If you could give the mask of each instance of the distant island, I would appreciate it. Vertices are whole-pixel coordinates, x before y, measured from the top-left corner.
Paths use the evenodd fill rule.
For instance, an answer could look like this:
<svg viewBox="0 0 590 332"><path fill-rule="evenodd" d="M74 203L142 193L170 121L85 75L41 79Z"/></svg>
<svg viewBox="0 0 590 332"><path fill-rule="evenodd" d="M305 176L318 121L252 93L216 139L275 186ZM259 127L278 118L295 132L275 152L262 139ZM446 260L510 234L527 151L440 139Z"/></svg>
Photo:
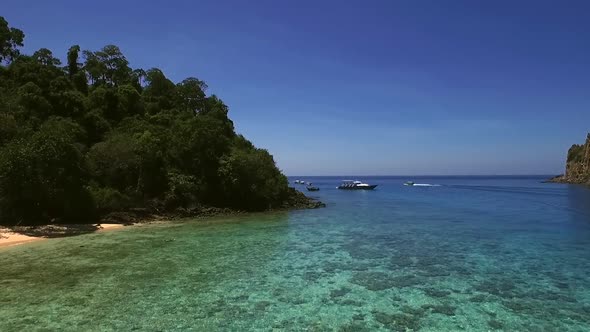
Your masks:
<svg viewBox="0 0 590 332"><path fill-rule="evenodd" d="M159 68L134 69L117 46L108 45L97 51L81 50L77 44L68 48L65 66L49 49L42 48L30 55L21 54L25 34L20 30L11 26L0 16L0 223L4 225L94 222L116 214L145 216L150 214L187 216L232 211L259 211L296 208L318 207L322 204L289 187L287 179L276 166L273 157L268 151L256 147L244 137L235 132L233 123L228 116L228 108L220 98L206 93L206 83L192 76L174 84Z"/></svg>
<svg viewBox="0 0 590 332"><path fill-rule="evenodd" d="M548 181L553 182L561 183L584 184L590 185L590 134L589 132L585 144L579 145L575 144L569 149L567 157L565 174L553 178Z"/></svg>

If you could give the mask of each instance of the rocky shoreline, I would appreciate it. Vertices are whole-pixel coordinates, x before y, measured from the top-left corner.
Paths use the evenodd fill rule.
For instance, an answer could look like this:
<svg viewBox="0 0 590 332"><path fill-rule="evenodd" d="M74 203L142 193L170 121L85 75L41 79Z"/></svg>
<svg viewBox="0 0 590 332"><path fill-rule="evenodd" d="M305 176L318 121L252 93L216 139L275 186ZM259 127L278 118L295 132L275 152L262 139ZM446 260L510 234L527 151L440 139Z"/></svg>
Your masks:
<svg viewBox="0 0 590 332"><path fill-rule="evenodd" d="M233 216L244 215L255 212L259 213L308 209L313 209L325 207L325 203L313 198L308 197L303 193L293 188L290 188L289 197L285 200L281 206L268 208L264 211L248 211L238 210L208 206L196 206L188 208L178 208L171 211L164 211L150 210L146 208L141 208L131 209L124 211L110 213L104 216L100 219L100 223L113 224L131 224L154 221L155 220L170 220L186 218L204 218L224 216Z"/></svg>
<svg viewBox="0 0 590 332"><path fill-rule="evenodd" d="M581 145L576 144L572 145L568 151L565 170L565 174L560 175L547 180L546 182L555 183L580 184L590 185L590 134L589 132L585 143Z"/></svg>
<svg viewBox="0 0 590 332"><path fill-rule="evenodd" d="M253 213L270 213L284 211L321 208L327 205L316 199L308 197L303 193L292 188L289 196L281 206L269 208L265 211L253 212L206 206L198 206L190 208L181 208L170 211L160 211L144 208L137 208L105 214L98 222L75 224L61 224L2 226L0 230L0 248L3 244L12 245L26 243L41 239L72 236L91 233L109 228L144 224L189 218L202 219L217 217L243 216Z"/></svg>

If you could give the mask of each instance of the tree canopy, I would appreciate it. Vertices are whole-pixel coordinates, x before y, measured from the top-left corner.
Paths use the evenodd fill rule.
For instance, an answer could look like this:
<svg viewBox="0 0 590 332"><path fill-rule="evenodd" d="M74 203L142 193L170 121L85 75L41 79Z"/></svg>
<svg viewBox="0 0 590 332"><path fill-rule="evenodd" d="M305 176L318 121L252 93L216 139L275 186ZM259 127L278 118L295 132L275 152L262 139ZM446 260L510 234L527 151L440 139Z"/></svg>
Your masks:
<svg viewBox="0 0 590 332"><path fill-rule="evenodd" d="M30 55L21 54L19 47L23 47L24 33L10 25L0 16L0 102L0 223L9 223L86 222L110 212L134 208L172 209L204 205L247 210L263 210L281 205L290 193L286 177L278 170L272 156L265 150L257 148L242 136L235 133L233 123L228 117L228 107L216 95L208 95L206 83L192 76L174 84L159 68L133 69L117 45L108 45L99 50L81 50L77 44L64 51L65 65L49 49L43 48Z"/></svg>

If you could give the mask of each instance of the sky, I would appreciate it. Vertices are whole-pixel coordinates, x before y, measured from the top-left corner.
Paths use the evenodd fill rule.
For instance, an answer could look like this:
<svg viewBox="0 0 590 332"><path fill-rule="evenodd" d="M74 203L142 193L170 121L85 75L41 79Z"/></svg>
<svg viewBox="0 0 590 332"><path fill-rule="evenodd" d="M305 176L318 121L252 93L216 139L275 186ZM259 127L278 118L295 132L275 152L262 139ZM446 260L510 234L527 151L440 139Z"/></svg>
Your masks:
<svg viewBox="0 0 590 332"><path fill-rule="evenodd" d="M73 43L94 51L107 44L119 45L133 68L161 68L175 83L187 77L201 78L228 106L237 131L273 155L279 167L288 175L465 175L562 174L568 148L575 143L583 143L590 128L590 1L459 1L356 1L283 1L275 0L253 1L105 1L11 1L3 4L0 14L26 34L24 52L29 54L44 46L62 58Z"/></svg>

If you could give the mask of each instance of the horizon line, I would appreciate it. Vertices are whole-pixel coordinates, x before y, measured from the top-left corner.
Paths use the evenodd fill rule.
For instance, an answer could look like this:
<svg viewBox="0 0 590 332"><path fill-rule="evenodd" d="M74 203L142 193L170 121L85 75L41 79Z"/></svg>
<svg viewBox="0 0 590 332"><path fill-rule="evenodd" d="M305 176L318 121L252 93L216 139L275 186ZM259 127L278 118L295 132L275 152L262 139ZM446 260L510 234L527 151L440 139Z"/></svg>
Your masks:
<svg viewBox="0 0 590 332"><path fill-rule="evenodd" d="M320 176L325 177L374 177L378 176L383 177L487 177L491 176L502 177L506 177L529 176L529 177L536 176L550 176L548 177L563 175L563 173L559 174L470 174L456 174L442 175L424 174L416 175L418 174L410 175L405 174L397 175L392 174L388 175L380 175L372 174L366 175L350 175L352 174L338 175L285 175L288 177L303 177L307 176L309 177L313 176L316 177Z"/></svg>

